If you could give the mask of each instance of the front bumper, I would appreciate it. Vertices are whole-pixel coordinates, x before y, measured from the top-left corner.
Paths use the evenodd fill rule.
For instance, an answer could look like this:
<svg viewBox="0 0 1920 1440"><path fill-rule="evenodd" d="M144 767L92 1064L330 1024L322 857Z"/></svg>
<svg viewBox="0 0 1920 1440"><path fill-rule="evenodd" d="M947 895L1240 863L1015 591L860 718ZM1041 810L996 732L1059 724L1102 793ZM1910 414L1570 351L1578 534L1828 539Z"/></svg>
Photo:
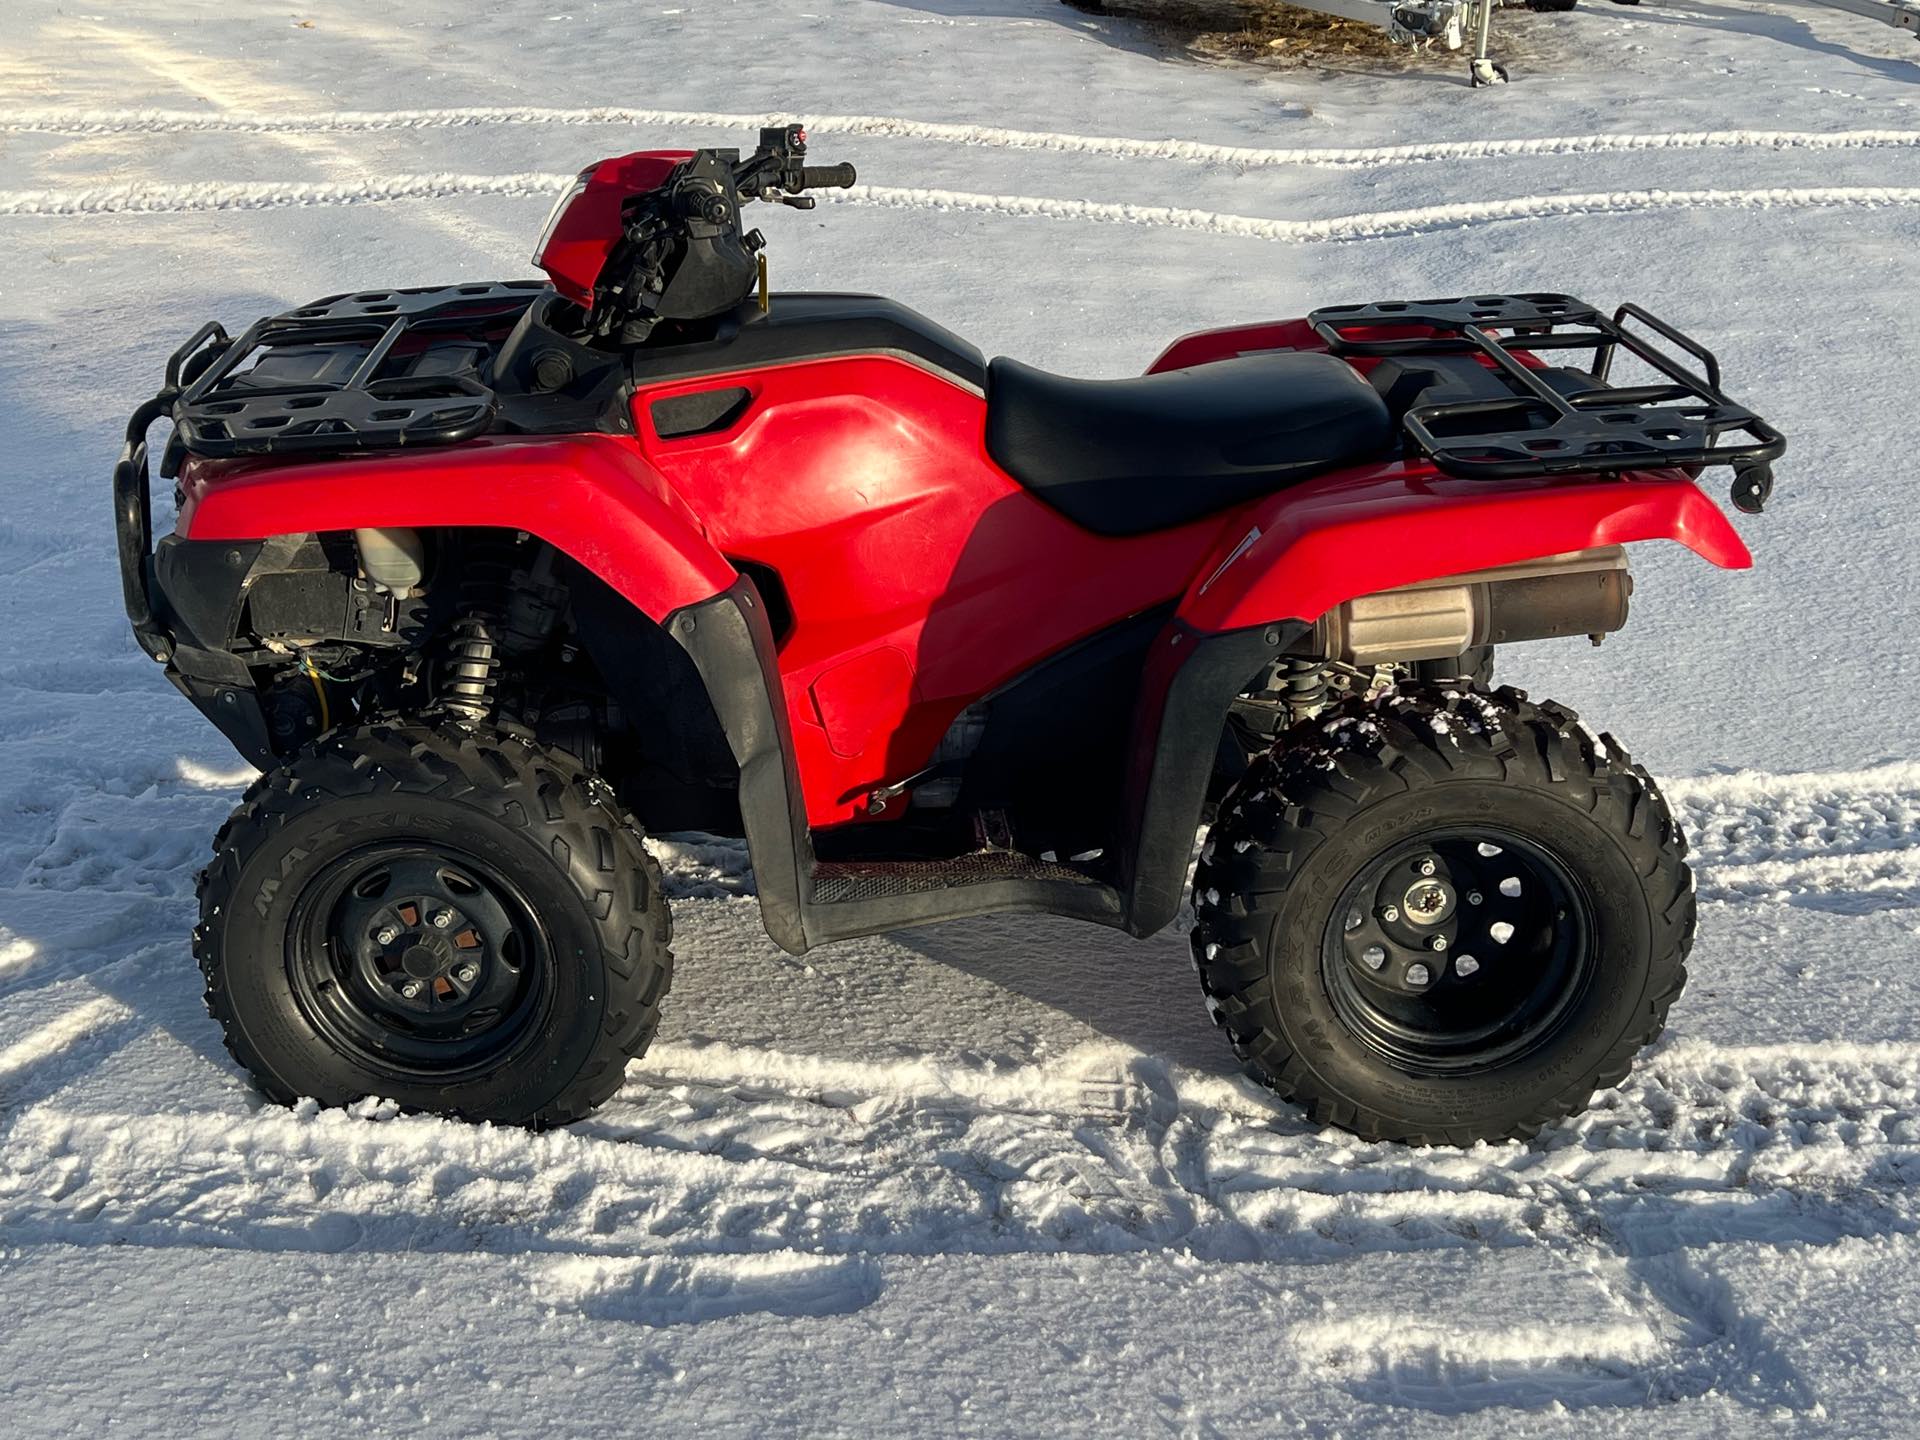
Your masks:
<svg viewBox="0 0 1920 1440"><path fill-rule="evenodd" d="M227 339L218 324L209 324L171 357L163 390L133 411L113 474L114 518L124 609L142 651L166 667L167 678L203 712L249 762L264 768L276 763L260 703L249 668L229 650L230 624L261 543L199 543L168 537L155 544L150 493L150 448L146 434L156 421L171 414L182 385L182 366L190 372L214 352L201 349L211 337L216 348ZM222 563L210 563L216 549Z"/></svg>
<svg viewBox="0 0 1920 1440"><path fill-rule="evenodd" d="M170 412L175 392L164 390L136 410L128 423L125 442L112 474L116 535L125 609L138 643L155 661L169 662L173 648L172 639L160 621L156 605L151 506L149 491L149 454L146 432L160 416Z"/></svg>
<svg viewBox="0 0 1920 1440"><path fill-rule="evenodd" d="M147 431L162 415L171 416L182 391L229 345L229 338L219 322L208 322L169 357L161 392L134 411L127 426L124 444L113 474L116 535L125 607L136 638L145 652L161 663L169 662L175 646L162 621L157 593L149 486L150 474Z"/></svg>

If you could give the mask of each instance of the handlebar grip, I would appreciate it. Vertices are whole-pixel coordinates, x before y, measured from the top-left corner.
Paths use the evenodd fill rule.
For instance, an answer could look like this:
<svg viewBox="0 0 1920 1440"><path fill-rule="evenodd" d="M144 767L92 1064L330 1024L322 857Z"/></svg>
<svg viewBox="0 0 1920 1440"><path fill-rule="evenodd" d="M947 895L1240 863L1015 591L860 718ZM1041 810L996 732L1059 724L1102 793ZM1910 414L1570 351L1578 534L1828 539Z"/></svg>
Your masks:
<svg viewBox="0 0 1920 1440"><path fill-rule="evenodd" d="M851 188L856 182L856 173L853 165L845 163L837 165L802 167L801 176L804 188Z"/></svg>

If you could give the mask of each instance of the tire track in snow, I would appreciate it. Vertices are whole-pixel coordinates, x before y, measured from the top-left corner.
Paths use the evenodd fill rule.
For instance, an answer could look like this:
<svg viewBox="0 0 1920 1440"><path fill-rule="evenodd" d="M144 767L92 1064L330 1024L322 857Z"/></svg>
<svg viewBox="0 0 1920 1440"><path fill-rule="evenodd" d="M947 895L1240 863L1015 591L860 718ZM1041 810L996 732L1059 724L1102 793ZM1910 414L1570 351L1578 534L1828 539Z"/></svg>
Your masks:
<svg viewBox="0 0 1920 1440"><path fill-rule="evenodd" d="M1849 910L1920 907L1920 762L1898 762L1865 770L1785 776L1752 772L1662 782L1662 788L1694 843L1702 898L1720 900L1772 899Z"/></svg>
<svg viewBox="0 0 1920 1440"><path fill-rule="evenodd" d="M1179 207L1148 206L1089 200L977 194L934 189L857 187L846 195L849 202L887 207L1124 224L1298 243L1353 241L1402 237L1508 221L1681 210L1871 208L1920 205L1920 187L1832 186L1828 187L1678 190L1629 190L1458 202L1305 220L1274 219Z"/></svg>
<svg viewBox="0 0 1920 1440"><path fill-rule="evenodd" d="M1920 904L1920 847L1907 847L1897 850L1812 856L1719 867L1709 871L1699 890L1702 898L1726 901L1767 900L1854 912L1881 909L1908 909Z"/></svg>
<svg viewBox="0 0 1920 1440"><path fill-rule="evenodd" d="M1791 1248L1920 1230L1911 1177L1920 1161L1920 1047L1677 1047L1649 1058L1584 1116L1525 1144L1424 1151L1317 1131L1255 1090L1116 1047L1090 1047L1051 1065L994 1071L931 1063L828 1061L713 1045L670 1045L634 1068L633 1081L598 1119L543 1134L394 1115L391 1107L160 1113L66 1114L44 1103L17 1114L0 1142L0 1222L16 1242L250 1247L303 1223L320 1247L692 1258L791 1251L855 1257L1188 1251L1203 1262L1323 1261L1468 1248L1611 1253L1640 1260L1738 1240Z"/></svg>
<svg viewBox="0 0 1920 1440"><path fill-rule="evenodd" d="M1845 186L1691 190L1631 190L1460 202L1307 220L1276 219L1195 209L1066 198L987 194L939 189L860 186L824 195L837 204L1131 225L1298 243L1352 241L1410 236L1492 223L1562 217L1687 210L1876 208L1920 206L1920 186ZM574 176L555 172L525 172L491 176L450 174L400 175L360 183L250 182L135 183L86 189L0 191L0 216L72 217L115 214L181 214L346 205L467 196L543 196L559 192Z"/></svg>
<svg viewBox="0 0 1920 1440"><path fill-rule="evenodd" d="M314 105L315 99L280 75L268 80L214 56L176 47L150 32L98 23L106 17L94 17L81 29L85 44L111 53L124 73L143 73L212 107L215 114L257 113L261 107ZM271 146L315 162L323 174L355 182L369 173L364 161L334 135L313 132L274 130L264 136ZM521 248L518 238L478 222L470 212L426 207L407 217L409 221L434 229L481 254L513 254Z"/></svg>
<svg viewBox="0 0 1920 1440"><path fill-rule="evenodd" d="M4 1095L6 1086L23 1073L54 1059L75 1044L115 1022L129 1018L132 1013L127 1007L103 994L68 1011L0 1051L0 1095ZM19 942L9 935L5 953L17 959ZM30 958L32 951L29 945L25 958Z"/></svg>
<svg viewBox="0 0 1920 1440"><path fill-rule="evenodd" d="M81 216L111 214L181 214L381 203L399 200L452 198L468 196L526 196L554 194L572 183L575 176L559 172L522 172L498 175L443 173L392 176L364 181L320 182L237 182L213 181L164 184L135 181L117 185L84 188L0 191L0 216Z"/></svg>
<svg viewBox="0 0 1920 1440"><path fill-rule="evenodd" d="M1681 1043L1656 1052L1585 1115L1526 1145L1420 1152L1317 1131L1252 1087L1109 1046L1038 1066L992 1067L928 1056L868 1062L699 1043L656 1046L607 1110L569 1131L537 1136L400 1116L374 1103L343 1111L63 1114L57 1088L40 1087L0 1125L0 1225L16 1243L549 1254L532 1267L537 1299L601 1319L662 1325L740 1314L827 1315L855 1310L877 1298L890 1258L1018 1254L1191 1254L1203 1264L1338 1262L1466 1250L1541 1256L1603 1279L1621 1303L1617 1322L1570 1321L1546 1333L1535 1323L1507 1338L1522 1348L1481 1375L1502 1335L1400 1325L1384 1349L1363 1317L1334 1337L1366 1360L1333 1365L1345 1384L1386 1397L1445 1375L1495 1405L1514 1392L1637 1404L1650 1383L1690 1393L1751 1372L1759 1339L1700 1284L1692 1252L1735 1241L1793 1249L1920 1232L1920 1044L1727 1046ZM1898 764L1837 775L1726 775L1668 783L1707 852L1763 864L1837 843L1891 846L1914 824L1920 765ZM27 1076L114 1017L95 1008L30 1037L0 1062ZM725 846L675 841L703 871L727 870ZM1788 1386L1774 1399L1797 1408L1808 1401Z"/></svg>
<svg viewBox="0 0 1920 1440"><path fill-rule="evenodd" d="M1729 149L1833 151L1920 147L1920 131L1879 128L1835 132L1744 129L1440 141L1364 147L1307 146L1261 147L1178 139L1101 136L877 116L822 116L807 121L809 133L927 141L982 147L1257 167L1296 165L1347 168L1475 159ZM26 110L0 114L0 132L85 135L220 132L267 134L383 131L507 125L644 125L745 130L786 122L790 116L616 107L465 107L392 111L342 111L284 115L174 111Z"/></svg>
<svg viewBox="0 0 1920 1440"><path fill-rule="evenodd" d="M1756 772L1661 781L1662 789L1688 834L1701 898L1715 901L1776 900L1842 910L1920 907L1920 762L1899 762L1863 770L1785 775ZM744 843L700 834L652 839L673 897L709 899L753 893L750 866Z"/></svg>

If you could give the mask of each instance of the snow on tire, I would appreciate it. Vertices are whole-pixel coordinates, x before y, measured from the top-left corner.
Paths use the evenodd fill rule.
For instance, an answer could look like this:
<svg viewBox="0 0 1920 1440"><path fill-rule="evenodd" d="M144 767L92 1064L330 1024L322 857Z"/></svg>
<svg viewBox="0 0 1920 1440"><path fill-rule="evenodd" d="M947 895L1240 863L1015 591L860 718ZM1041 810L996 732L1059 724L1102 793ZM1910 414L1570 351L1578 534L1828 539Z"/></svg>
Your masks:
<svg viewBox="0 0 1920 1440"><path fill-rule="evenodd" d="M1683 983L1696 912L1685 841L1652 779L1608 737L1594 737L1568 709L1509 688L1491 692L1453 685L1405 687L1371 701L1351 700L1290 731L1226 796L1195 875L1193 950L1210 1011L1254 1076L1325 1122L1373 1139L1456 1144L1526 1136L1585 1107L1594 1090L1622 1080L1639 1050L1656 1038Z"/></svg>
<svg viewBox="0 0 1920 1440"><path fill-rule="evenodd" d="M414 1110L537 1127L579 1119L618 1090L626 1063L650 1043L671 977L670 924L658 866L606 787L569 755L512 737L452 727L373 725L328 736L256 782L215 840L215 859L200 877L201 922L194 934L210 1012L221 1024L228 1049L268 1096L285 1104L303 1096L339 1106L373 1094Z"/></svg>

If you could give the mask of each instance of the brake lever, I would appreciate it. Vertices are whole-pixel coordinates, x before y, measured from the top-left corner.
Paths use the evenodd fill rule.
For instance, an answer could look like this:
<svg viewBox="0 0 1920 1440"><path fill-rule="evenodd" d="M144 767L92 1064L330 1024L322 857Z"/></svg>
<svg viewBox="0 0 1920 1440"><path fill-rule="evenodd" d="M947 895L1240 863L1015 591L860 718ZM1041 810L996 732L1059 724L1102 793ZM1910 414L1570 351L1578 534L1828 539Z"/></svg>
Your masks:
<svg viewBox="0 0 1920 1440"><path fill-rule="evenodd" d="M817 202L814 197L802 195L789 195L784 194L774 197L776 202L792 208L803 210L810 210L816 207Z"/></svg>

